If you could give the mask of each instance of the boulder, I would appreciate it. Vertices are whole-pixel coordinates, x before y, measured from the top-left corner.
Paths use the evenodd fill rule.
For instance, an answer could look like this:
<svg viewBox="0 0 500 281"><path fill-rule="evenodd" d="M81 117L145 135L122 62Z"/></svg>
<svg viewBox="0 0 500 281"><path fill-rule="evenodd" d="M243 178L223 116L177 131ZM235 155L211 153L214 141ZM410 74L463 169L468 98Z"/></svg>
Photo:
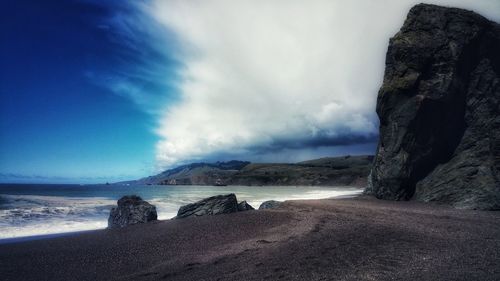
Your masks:
<svg viewBox="0 0 500 281"><path fill-rule="evenodd" d="M145 201L141 197L134 195L130 195L128 196L124 196L117 201L117 207L112 208L108 220L108 228L120 228L125 226L157 220L157 214L156 207Z"/></svg>
<svg viewBox="0 0 500 281"><path fill-rule="evenodd" d="M500 209L500 42L500 25L470 11L420 4L411 9L402 28L390 41L386 57L386 66L383 84L379 90L376 110L380 120L380 138L374 162L365 192L381 199L433 201L467 209Z"/></svg>
<svg viewBox="0 0 500 281"><path fill-rule="evenodd" d="M207 198L194 203L183 206L179 208L176 219L183 218L194 216L215 215L229 213L238 212L238 203L235 194L228 194L226 195L220 195Z"/></svg>
<svg viewBox="0 0 500 281"><path fill-rule="evenodd" d="M251 210L255 210L252 206L245 201L243 201L238 204L238 211L244 211Z"/></svg>
<svg viewBox="0 0 500 281"><path fill-rule="evenodd" d="M268 209L273 209L277 208L281 206L283 202L272 200L271 200L263 202L259 207L259 210Z"/></svg>

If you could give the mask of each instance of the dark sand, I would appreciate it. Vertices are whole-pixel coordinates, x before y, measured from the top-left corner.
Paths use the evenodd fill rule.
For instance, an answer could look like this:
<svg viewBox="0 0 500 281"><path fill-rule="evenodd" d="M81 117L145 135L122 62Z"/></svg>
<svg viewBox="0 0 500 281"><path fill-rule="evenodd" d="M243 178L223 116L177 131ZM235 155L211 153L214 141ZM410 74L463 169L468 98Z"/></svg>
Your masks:
<svg viewBox="0 0 500 281"><path fill-rule="evenodd" d="M500 212L465 211L413 202L391 202L360 197L355 199L319 200L287 202L281 210L253 211L217 216L151 223L115 230L104 230L64 237L0 245L0 280L9 280L500 280Z"/></svg>

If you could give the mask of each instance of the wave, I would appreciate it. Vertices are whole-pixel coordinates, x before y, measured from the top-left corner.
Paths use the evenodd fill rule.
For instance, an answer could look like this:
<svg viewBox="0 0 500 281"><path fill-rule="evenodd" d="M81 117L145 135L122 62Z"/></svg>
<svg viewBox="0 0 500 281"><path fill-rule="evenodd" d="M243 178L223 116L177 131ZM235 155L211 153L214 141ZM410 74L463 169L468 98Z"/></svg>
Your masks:
<svg viewBox="0 0 500 281"><path fill-rule="evenodd" d="M2 194L0 197L0 239L71 232L100 229L107 228L107 222L111 208L116 206L116 200L107 198L97 197L73 197L53 196L31 195L8 195ZM156 198L148 199L149 202L157 207L158 215L158 219L163 220L175 217L180 206L196 201L196 200L168 198Z"/></svg>
<svg viewBox="0 0 500 281"><path fill-rule="evenodd" d="M107 219L110 210L117 201L106 198L92 197L90 198L78 197L43 196L37 195L0 195L0 239L36 235L70 232L104 228L107 226Z"/></svg>

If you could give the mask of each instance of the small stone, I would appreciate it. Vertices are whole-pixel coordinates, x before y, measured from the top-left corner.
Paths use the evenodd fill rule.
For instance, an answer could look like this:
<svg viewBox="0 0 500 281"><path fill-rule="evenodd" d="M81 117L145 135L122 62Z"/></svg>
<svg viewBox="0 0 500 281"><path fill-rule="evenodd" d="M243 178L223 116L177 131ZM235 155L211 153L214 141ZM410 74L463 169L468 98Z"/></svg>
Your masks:
<svg viewBox="0 0 500 281"><path fill-rule="evenodd" d="M259 210L268 209L274 209L279 208L282 204L283 202L272 200L271 200L263 202L259 207Z"/></svg>
<svg viewBox="0 0 500 281"><path fill-rule="evenodd" d="M252 206L245 201L243 201L238 204L238 211L242 211L255 210Z"/></svg>

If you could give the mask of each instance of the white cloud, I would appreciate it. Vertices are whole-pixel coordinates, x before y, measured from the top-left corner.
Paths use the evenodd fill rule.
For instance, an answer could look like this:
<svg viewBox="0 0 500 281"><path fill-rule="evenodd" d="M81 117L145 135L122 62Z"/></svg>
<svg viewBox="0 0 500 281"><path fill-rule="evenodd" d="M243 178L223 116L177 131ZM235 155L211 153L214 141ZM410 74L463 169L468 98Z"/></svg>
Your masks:
<svg viewBox="0 0 500 281"><path fill-rule="evenodd" d="M420 1L374 1L370 0L346 1L318 0L314 1L294 0L205 0L192 1L180 0L171 1L155 0L146 10L152 17L176 36L179 46L174 56L184 65L179 74L182 80L179 87L180 101L166 107L157 131L161 139L157 145L157 161L162 167L219 153L251 153L254 147L267 147L286 139L304 141L320 136L326 136L333 139L349 136L373 135L377 133L377 119L374 111L377 91L382 81L385 56L388 40L401 26L410 7ZM450 1L431 2L472 9L491 17L499 17L500 1Z"/></svg>

